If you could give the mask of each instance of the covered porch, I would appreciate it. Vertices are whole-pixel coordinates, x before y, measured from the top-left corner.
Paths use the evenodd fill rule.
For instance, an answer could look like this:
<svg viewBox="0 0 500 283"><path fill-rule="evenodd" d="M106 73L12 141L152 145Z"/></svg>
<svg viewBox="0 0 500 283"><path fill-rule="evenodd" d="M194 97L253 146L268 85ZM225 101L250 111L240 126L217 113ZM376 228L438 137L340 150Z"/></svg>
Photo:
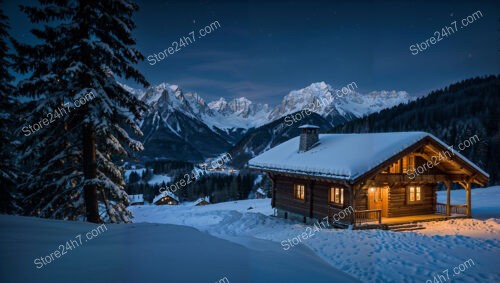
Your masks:
<svg viewBox="0 0 500 283"><path fill-rule="evenodd" d="M371 173L367 174L365 179L353 184L350 189L352 197L349 204L356 208L350 222L356 226L367 224L387 224L410 223L457 218L472 217L472 184L485 185L489 179L487 174L478 167L450 148L438 143L428 142L414 145L393 158L373 169ZM465 192L465 199L457 203L451 203L451 190L455 187L461 187ZM437 186L445 189L441 194L441 200L437 199ZM428 166L424 169L424 165Z"/></svg>
<svg viewBox="0 0 500 283"><path fill-rule="evenodd" d="M388 188L399 186L404 186L408 184L416 185L435 184L439 183L443 184L446 190L446 203L439 203L435 198L434 208L435 206L435 214L450 216L454 214L466 215L468 217L472 217L471 205L472 201L471 196L471 188L473 182L477 182L475 179L475 175L471 177L463 174L436 174L420 175L413 178L409 178L408 175L400 174L379 174L359 188L361 189L368 190L368 187L380 187L384 186ZM465 190L466 196L465 204L451 204L451 192L453 183L460 185Z"/></svg>
<svg viewBox="0 0 500 283"><path fill-rule="evenodd" d="M365 190L367 201L366 209L356 209L352 219L354 226L378 224L385 224L389 225L394 224L412 223L444 220L452 218L469 218L472 216L471 209L471 178L465 179L464 176L429 175L419 176L411 180L406 180L406 176L387 174L377 176L360 189ZM405 184L414 184L421 185L422 189L421 193L422 197L427 196L426 200L428 204L429 209L420 213L408 214L408 211L400 214L401 209L397 204L393 209L392 215L388 213L388 207L391 207L391 199L401 200L401 194L394 196L391 189L403 186ZM464 188L466 197L465 203L451 203L451 191L453 181L459 184ZM432 184L433 182L443 184L446 189L446 198L438 202L437 198L436 191L425 184ZM374 207L372 202L374 191L374 187L381 187L386 186L380 195L382 201L379 202L379 207ZM408 207L405 200L403 207ZM392 196L390 201L388 196Z"/></svg>
<svg viewBox="0 0 500 283"><path fill-rule="evenodd" d="M451 213L447 216L446 210L447 204L437 203L436 206L436 212L433 214L427 214L407 216L395 217L382 217L382 209L366 210L356 210L354 213L354 225L359 226L367 224L369 225L376 224L398 224L411 223L433 221L445 220L453 218L468 218L466 211L467 211L466 206L461 204L455 205L449 205Z"/></svg>

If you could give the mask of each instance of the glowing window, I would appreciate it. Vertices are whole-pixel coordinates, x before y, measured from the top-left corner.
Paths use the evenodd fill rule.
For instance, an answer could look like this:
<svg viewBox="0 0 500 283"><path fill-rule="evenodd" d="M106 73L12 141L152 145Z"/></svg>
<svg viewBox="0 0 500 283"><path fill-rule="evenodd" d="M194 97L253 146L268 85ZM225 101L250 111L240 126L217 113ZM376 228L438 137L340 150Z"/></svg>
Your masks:
<svg viewBox="0 0 500 283"><path fill-rule="evenodd" d="M301 184L296 184L294 187L294 198L297 199L304 200L305 198L305 185Z"/></svg>
<svg viewBox="0 0 500 283"><path fill-rule="evenodd" d="M331 188L330 189L330 196L329 198L330 202L337 204L343 205L344 203L344 190L343 188L339 188L333 187Z"/></svg>

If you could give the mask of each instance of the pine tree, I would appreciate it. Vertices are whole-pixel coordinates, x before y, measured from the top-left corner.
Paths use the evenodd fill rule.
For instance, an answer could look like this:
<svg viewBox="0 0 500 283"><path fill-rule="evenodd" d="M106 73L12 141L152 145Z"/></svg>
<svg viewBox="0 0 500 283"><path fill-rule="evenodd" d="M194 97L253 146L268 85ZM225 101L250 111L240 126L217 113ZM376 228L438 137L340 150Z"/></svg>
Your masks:
<svg viewBox="0 0 500 283"><path fill-rule="evenodd" d="M30 74L30 78L18 84L18 94L30 96L37 103L31 113L26 113L26 125L32 125L44 118L57 117L50 124L35 132L23 127L23 131L27 136L24 158L30 165L29 169L34 173L24 186L27 196L25 204L30 214L48 218L83 219L93 222L101 222L98 211L102 211L103 222L130 222L130 213L125 209L128 201L121 169L115 164L114 157L143 149L142 144L131 138L121 125L128 125L138 136L142 134L136 122L146 107L136 97L124 90L116 80L115 76L133 79L145 86L149 85L144 78L132 65L144 59L140 52L131 47L136 42L131 36L131 30L136 26L130 18L139 6L127 0L86 1L82 0L43 0L38 7L21 6L21 10L27 14L32 23L44 23L43 28L31 31L42 43L35 45L28 45L13 41L18 53L15 60L17 71Z"/></svg>
<svg viewBox="0 0 500 283"><path fill-rule="evenodd" d="M12 130L15 126L14 125L13 113L14 105L12 98L13 87L11 83L14 77L9 73L10 60L11 56L8 52L7 40L9 36L8 31L9 27L7 18L0 8L0 145L1 143L0 153L0 213L15 213L19 212L19 208L16 202L15 191L21 172L16 168L12 153Z"/></svg>
<svg viewBox="0 0 500 283"><path fill-rule="evenodd" d="M138 173L134 171L132 171L129 176L128 178L128 182L131 184L136 183L140 181L140 177Z"/></svg>

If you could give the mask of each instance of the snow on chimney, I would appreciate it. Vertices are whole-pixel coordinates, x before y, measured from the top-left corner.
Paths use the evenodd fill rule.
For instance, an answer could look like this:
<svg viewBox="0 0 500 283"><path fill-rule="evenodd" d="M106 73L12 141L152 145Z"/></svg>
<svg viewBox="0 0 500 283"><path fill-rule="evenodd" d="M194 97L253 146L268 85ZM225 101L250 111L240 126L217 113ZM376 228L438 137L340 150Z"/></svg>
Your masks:
<svg viewBox="0 0 500 283"><path fill-rule="evenodd" d="M301 131L300 137L299 152L303 152L307 151L317 144L319 140L318 134L319 128L318 126L306 124L299 127Z"/></svg>

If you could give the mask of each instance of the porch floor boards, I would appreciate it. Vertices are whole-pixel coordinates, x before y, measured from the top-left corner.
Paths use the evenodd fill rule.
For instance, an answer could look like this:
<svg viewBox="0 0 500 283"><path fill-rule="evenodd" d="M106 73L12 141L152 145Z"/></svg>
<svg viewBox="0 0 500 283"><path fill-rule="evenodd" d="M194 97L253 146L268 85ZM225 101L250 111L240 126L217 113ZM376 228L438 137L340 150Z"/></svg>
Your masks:
<svg viewBox="0 0 500 283"><path fill-rule="evenodd" d="M396 224L402 224L419 222L436 221L445 220L455 218L466 218L466 216L464 215L453 215L449 216L438 214L428 214L424 215L416 215L412 216L396 217L382 217L381 221L382 221L383 224L389 224L387 225Z"/></svg>

